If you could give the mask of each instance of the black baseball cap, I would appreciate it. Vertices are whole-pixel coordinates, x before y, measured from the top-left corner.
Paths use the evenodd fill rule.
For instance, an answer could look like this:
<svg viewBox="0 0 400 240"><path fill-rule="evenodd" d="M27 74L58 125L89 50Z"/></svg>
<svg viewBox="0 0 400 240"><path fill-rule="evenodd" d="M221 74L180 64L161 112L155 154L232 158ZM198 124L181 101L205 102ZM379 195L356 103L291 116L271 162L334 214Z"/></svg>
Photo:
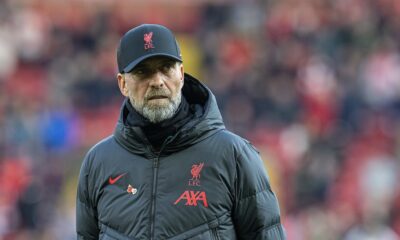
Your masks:
<svg viewBox="0 0 400 240"><path fill-rule="evenodd" d="M133 70L136 65L142 61L151 57L158 56L165 56L176 60L182 63L182 58L178 44L174 35L169 29L161 25L155 24L144 24L131 29L125 33L121 39L117 51L117 59L118 69L120 73L127 73Z"/></svg>

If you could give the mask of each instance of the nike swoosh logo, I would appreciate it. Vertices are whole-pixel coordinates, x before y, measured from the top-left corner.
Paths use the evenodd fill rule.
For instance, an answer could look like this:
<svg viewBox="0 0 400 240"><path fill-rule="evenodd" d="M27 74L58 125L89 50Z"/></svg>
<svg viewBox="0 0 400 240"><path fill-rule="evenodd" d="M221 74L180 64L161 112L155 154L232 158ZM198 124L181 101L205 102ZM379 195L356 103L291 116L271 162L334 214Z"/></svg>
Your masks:
<svg viewBox="0 0 400 240"><path fill-rule="evenodd" d="M119 179L123 177L126 173L122 173L124 174L121 174L118 176L114 178L109 177L109 184L111 184L111 185L116 183Z"/></svg>

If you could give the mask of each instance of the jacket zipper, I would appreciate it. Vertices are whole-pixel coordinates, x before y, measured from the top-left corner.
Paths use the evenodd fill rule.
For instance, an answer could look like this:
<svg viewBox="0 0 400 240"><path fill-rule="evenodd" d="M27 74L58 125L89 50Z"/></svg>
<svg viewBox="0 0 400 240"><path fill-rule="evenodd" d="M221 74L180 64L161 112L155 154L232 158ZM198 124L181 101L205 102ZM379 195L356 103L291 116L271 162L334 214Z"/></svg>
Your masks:
<svg viewBox="0 0 400 240"><path fill-rule="evenodd" d="M153 159L153 184L152 188L151 205L151 210L150 227L151 235L150 239L153 240L154 238L154 233L155 215L156 192L157 184L158 166L159 161L159 157Z"/></svg>
<svg viewBox="0 0 400 240"><path fill-rule="evenodd" d="M169 136L164 142L160 149L156 158L153 158L153 183L152 187L151 206L150 226L150 240L154 240L154 233L155 217L155 213L156 209L155 208L156 202L157 184L158 174L159 160L162 152L167 144L171 142L177 135L173 136Z"/></svg>

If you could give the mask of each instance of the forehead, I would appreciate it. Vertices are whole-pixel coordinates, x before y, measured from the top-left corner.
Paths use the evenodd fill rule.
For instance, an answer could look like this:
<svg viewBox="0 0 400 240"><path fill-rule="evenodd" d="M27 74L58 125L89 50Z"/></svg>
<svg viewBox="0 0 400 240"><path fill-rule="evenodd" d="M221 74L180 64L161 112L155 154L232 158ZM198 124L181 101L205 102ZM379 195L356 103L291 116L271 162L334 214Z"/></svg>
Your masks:
<svg viewBox="0 0 400 240"><path fill-rule="evenodd" d="M155 56L157 57L152 57L144 60L138 64L135 68L142 68L144 67L149 68L156 67L161 64L168 63L173 63L177 61L174 59L162 56Z"/></svg>

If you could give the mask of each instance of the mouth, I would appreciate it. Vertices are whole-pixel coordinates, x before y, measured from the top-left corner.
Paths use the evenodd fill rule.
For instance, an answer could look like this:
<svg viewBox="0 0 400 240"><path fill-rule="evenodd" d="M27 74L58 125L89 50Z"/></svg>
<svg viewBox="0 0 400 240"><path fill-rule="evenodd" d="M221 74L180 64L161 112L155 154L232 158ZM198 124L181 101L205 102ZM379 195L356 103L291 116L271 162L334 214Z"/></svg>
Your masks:
<svg viewBox="0 0 400 240"><path fill-rule="evenodd" d="M155 95L157 96L152 96L148 98L149 101L152 100L164 99L168 99L168 97L163 95Z"/></svg>

